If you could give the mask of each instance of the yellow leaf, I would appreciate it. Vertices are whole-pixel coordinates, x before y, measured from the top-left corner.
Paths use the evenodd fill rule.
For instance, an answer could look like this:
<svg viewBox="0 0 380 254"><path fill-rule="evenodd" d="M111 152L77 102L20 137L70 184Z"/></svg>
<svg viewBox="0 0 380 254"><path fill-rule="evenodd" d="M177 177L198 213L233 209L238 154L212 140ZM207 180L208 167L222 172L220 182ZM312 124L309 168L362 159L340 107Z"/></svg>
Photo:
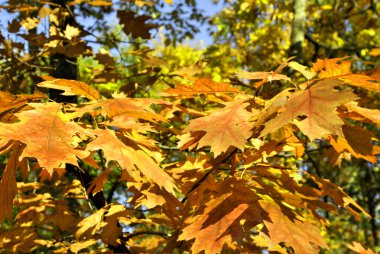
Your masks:
<svg viewBox="0 0 380 254"><path fill-rule="evenodd" d="M315 76L317 74L312 70L306 70L308 69L307 67L300 64L296 62L293 61L288 64L290 68L291 68L301 73L309 80Z"/></svg>
<svg viewBox="0 0 380 254"><path fill-rule="evenodd" d="M47 80L36 85L40 87L51 88L65 91L62 95L78 95L83 96L91 100L97 100L101 97L98 91L86 84L82 82L74 80L58 79L48 76L42 76L42 78Z"/></svg>
<svg viewBox="0 0 380 254"><path fill-rule="evenodd" d="M97 240L93 239L88 239L90 240L84 241L76 242L72 244L70 244L70 251L75 252L73 253L77 253L79 251L97 243Z"/></svg>
<svg viewBox="0 0 380 254"><path fill-rule="evenodd" d="M112 5L112 1L105 1L99 0L95 0L93 1L89 1L88 4L94 6L100 7L104 6L108 6Z"/></svg>
<svg viewBox="0 0 380 254"><path fill-rule="evenodd" d="M80 33L80 30L78 28L71 26L68 24L66 27L65 32L64 30L64 35L67 39L71 40L73 37L77 37Z"/></svg>
<svg viewBox="0 0 380 254"><path fill-rule="evenodd" d="M21 26L27 30L29 30L37 27L40 21L40 20L34 17L33 18L27 17L27 18L21 21Z"/></svg>

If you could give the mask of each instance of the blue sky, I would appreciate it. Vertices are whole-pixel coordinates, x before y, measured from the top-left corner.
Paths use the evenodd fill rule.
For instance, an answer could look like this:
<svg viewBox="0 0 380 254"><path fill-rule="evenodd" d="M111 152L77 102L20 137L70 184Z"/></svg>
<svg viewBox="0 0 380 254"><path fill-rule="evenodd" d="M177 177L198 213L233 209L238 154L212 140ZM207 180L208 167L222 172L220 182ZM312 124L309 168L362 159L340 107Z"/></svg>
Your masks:
<svg viewBox="0 0 380 254"><path fill-rule="evenodd" d="M207 16L212 16L221 10L223 5L220 0L217 5L213 3L213 0L197 0L198 8L202 9ZM207 24L200 27L200 33L196 34L194 40L190 41L191 44L195 44L199 45L199 42L202 41L204 46L212 44L212 37L208 34L207 30ZM11 19L11 16L5 11L0 9L0 31L6 38L10 36L10 38L16 39L15 35L11 36L7 31L8 23ZM115 14L114 17L109 17L110 23L115 25L119 22ZM87 25L91 26L97 20L88 20ZM0 5L6 4L6 0L0 0ZM174 4L176 2L184 1L182 0L173 0ZM84 22L78 17L80 23ZM170 9L169 3L166 8Z"/></svg>

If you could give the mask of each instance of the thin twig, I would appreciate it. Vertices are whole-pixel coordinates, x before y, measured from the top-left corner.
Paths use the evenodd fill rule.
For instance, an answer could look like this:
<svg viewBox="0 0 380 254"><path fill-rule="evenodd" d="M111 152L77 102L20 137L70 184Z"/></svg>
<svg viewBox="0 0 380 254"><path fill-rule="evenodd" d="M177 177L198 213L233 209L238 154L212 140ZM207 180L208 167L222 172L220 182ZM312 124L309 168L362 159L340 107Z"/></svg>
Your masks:
<svg viewBox="0 0 380 254"><path fill-rule="evenodd" d="M169 237L166 233L151 231L139 231L141 232L136 232L128 235L125 237L123 237L123 240L127 241L132 238L140 235L156 235L160 236L164 238Z"/></svg>

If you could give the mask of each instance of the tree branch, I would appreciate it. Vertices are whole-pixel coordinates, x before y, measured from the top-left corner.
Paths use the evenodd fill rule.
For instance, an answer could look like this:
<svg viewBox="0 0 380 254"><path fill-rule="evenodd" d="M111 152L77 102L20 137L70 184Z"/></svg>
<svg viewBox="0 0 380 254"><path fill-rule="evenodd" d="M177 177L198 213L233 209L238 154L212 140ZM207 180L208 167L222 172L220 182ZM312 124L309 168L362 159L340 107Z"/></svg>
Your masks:
<svg viewBox="0 0 380 254"><path fill-rule="evenodd" d="M191 193L201 185L207 178L210 174L218 170L220 165L226 161L238 151L238 148L236 148L230 147L226 152L220 155L214 159L211 163L213 166L207 173L198 180L186 194L184 198L182 199L181 203L187 202L186 201Z"/></svg>
<svg viewBox="0 0 380 254"><path fill-rule="evenodd" d="M89 188L94 178L87 172L74 165L66 163L66 168L67 172L71 173L76 176L79 181L80 179L81 185L85 188L86 192ZM91 191L88 196L89 198L93 203L97 209L101 209L102 208L106 205L106 201L104 197L103 191L101 191L94 194Z"/></svg>

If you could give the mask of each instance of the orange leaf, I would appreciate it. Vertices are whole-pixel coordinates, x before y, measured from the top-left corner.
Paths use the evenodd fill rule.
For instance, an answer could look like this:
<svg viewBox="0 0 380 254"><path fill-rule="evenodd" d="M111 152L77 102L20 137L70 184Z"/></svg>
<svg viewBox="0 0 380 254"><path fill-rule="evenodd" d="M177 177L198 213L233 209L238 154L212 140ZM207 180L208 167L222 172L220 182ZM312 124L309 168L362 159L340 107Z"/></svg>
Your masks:
<svg viewBox="0 0 380 254"><path fill-rule="evenodd" d="M82 82L73 80L61 79L56 79L52 77L48 76L43 76L42 78L46 80L47 80L36 85L40 87L51 88L65 91L60 95L76 95L83 96L91 100L97 100L101 97L98 91L86 84Z"/></svg>
<svg viewBox="0 0 380 254"><path fill-rule="evenodd" d="M360 243L353 241L352 244L348 244L347 247L357 253L362 254L375 254L375 252L370 249L365 249Z"/></svg>
<svg viewBox="0 0 380 254"><path fill-rule="evenodd" d="M312 224L305 221L301 221L296 219L292 221L284 214L278 206L273 203L260 202L262 205L265 211L269 213L270 220L264 220L264 223L267 229L270 238L270 242L274 245L276 245L280 243L284 243L288 246L293 248L295 253L310 254L316 253L315 254L319 253L319 249L314 247L329 248L321 235L320 229L316 226Z"/></svg>
<svg viewBox="0 0 380 254"><path fill-rule="evenodd" d="M36 90L35 94L30 95L28 94L14 95L8 92L2 91L0 91L0 113L13 109L18 108L24 105L29 102L33 101L37 101L41 99L46 98L46 95L43 94L37 90Z"/></svg>
<svg viewBox="0 0 380 254"><path fill-rule="evenodd" d="M93 195L99 192L103 189L103 184L105 184L108 180L108 176L111 172L111 168L108 168L101 172L97 178L92 181L90 185L87 189L87 194L88 194L92 193Z"/></svg>
<svg viewBox="0 0 380 254"><path fill-rule="evenodd" d="M353 103L349 103L344 105L348 108L347 109L360 115L370 120L374 123L380 126L380 110L363 108L364 107L360 107Z"/></svg>
<svg viewBox="0 0 380 254"><path fill-rule="evenodd" d="M351 63L350 61L342 61L344 58L337 58L333 59L323 59L325 60L318 59L316 63L314 63L312 69L317 72L319 71L319 78L337 78L351 85L367 89L374 90L380 90L380 83L373 82L375 78L362 74L352 74L350 70ZM339 61L343 62L338 63Z"/></svg>
<svg viewBox="0 0 380 254"><path fill-rule="evenodd" d="M312 140L322 137L327 134L332 134L341 135L342 133L341 127L344 123L339 117L335 111L338 106L356 99L357 97L349 90L335 91L333 86L340 85L339 81L335 79L327 79L320 81L315 85L303 91L298 92L291 96L285 105L283 112L276 117L265 124L265 128L261 134L264 135L271 133L287 124L295 118L299 116L306 116L306 119L295 122L299 129Z"/></svg>
<svg viewBox="0 0 380 254"><path fill-rule="evenodd" d="M198 147L211 146L211 150L214 154L216 156L227 150L231 146L243 149L247 140L250 136L252 126L249 122L250 118L255 114L244 109L249 105L245 100L237 100L232 102L227 103L224 108L211 111L208 116L198 118L190 121L190 124L184 129L184 133L189 132L201 131L205 132L198 142ZM186 143L189 141L183 139L181 143Z"/></svg>
<svg viewBox="0 0 380 254"><path fill-rule="evenodd" d="M61 105L53 102L43 104L39 103L29 103L34 109L20 112L15 115L21 120L15 123L10 124L0 123L0 139L5 140L19 140L27 145L22 154L22 157L33 157L37 158L41 167L45 167L52 176L53 169L62 167L62 163L66 163L77 164L77 157L82 158L87 156L87 152L77 150L75 145L73 145L73 136L79 133L84 133L84 129L75 123L69 122L65 119L65 115L61 111Z"/></svg>
<svg viewBox="0 0 380 254"><path fill-rule="evenodd" d="M194 84L189 86L181 85L177 85L176 88L170 88L164 91L166 93L181 95L186 95L205 94L226 93L239 93L240 91L239 89L231 87L228 83L215 82L209 79L205 78L200 78L202 79L197 79Z"/></svg>
<svg viewBox="0 0 380 254"><path fill-rule="evenodd" d="M19 164L19 158L25 146L25 145L17 141L12 141L11 149L12 151L11 155L2 174L0 184L0 203L2 207L0 210L0 222L3 222L5 218L12 219L12 210L13 200L17 193L16 174L16 170Z"/></svg>
<svg viewBox="0 0 380 254"><path fill-rule="evenodd" d="M247 210L249 204L241 204L234 208L230 211L226 211L221 218L210 218L210 213L227 198L232 195L231 193L227 193L211 200L206 205L207 207L203 215L199 217L196 221L183 229L181 234L178 238L178 240L190 240L195 238L195 241L191 248L192 252L197 253L203 251L207 254L221 253L224 243L232 240L232 236L229 229L233 223L238 223L237 219ZM210 224L206 223L209 219L216 220L214 223Z"/></svg>
<svg viewBox="0 0 380 254"><path fill-rule="evenodd" d="M98 129L92 131L97 137L95 140L88 144L87 150L93 151L102 149L105 155L108 160L117 160L122 168L128 171L129 175L139 182L147 180L158 185L174 195L177 188L174 183L174 180L162 169L159 166L149 155L142 150L136 150L128 146L118 139L111 131L107 130ZM147 178L145 179L140 176L140 172Z"/></svg>
<svg viewBox="0 0 380 254"><path fill-rule="evenodd" d="M344 59L345 58L335 58L333 59L318 59L316 63L314 63L312 69L317 72L319 72L319 77L322 78L326 78L339 76L349 74L351 74L350 67L352 62L348 61L342 61L339 65L338 62L340 61Z"/></svg>
<svg viewBox="0 0 380 254"><path fill-rule="evenodd" d="M287 66L288 66L288 62L294 58L295 57L290 57L278 67L275 71L267 72L248 72L244 71L237 73L238 78L253 80L261 79L262 81L255 83L253 86L257 88L261 86L265 83L267 82L271 82L274 80L283 80L291 82L291 79L285 75L279 73Z"/></svg>
<svg viewBox="0 0 380 254"><path fill-rule="evenodd" d="M118 116L125 116L130 117L136 119L142 119L153 122L157 121L165 121L164 117L154 112L154 110L150 108L150 105L157 104L170 105L170 103L162 100L149 99L143 98L135 99L137 98L116 98L110 99L104 101L89 105L77 111L81 113L87 112L94 113L98 112L111 118Z"/></svg>

